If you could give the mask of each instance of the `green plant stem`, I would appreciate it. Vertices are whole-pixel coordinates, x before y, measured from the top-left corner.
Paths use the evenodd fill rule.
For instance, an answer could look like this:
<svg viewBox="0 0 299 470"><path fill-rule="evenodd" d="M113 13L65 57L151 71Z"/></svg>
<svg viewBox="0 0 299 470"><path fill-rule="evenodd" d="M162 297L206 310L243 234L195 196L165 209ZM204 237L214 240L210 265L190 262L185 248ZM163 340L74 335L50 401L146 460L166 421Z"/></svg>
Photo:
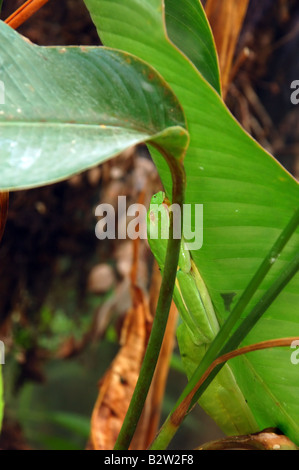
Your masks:
<svg viewBox="0 0 299 470"><path fill-rule="evenodd" d="M147 348L137 383L122 427L115 445L114 450L124 450L128 449L140 418L152 379L158 359L165 331L172 299L179 257L181 239L173 239L173 213L170 211L170 219L169 236L163 276L156 312ZM182 162L173 158L169 157L160 149L159 149L166 159L171 171L173 184L172 195L172 204L179 204L181 211L181 228L182 226L183 209L185 186L185 174Z"/></svg>
<svg viewBox="0 0 299 470"><path fill-rule="evenodd" d="M169 443L175 434L180 423L174 423L172 419L175 412L182 402L192 391L202 376L215 359L220 356L225 344L230 336L233 329L247 306L272 266L276 263L275 262L285 246L299 225L299 208L293 216L288 224L278 238L245 290L228 318L222 326L219 332L213 341L195 372L182 393L172 411L166 420L155 439L150 447L151 450L166 449ZM261 299L261 306L264 305Z"/></svg>
<svg viewBox="0 0 299 470"><path fill-rule="evenodd" d="M3 380L2 371L2 367L0 364L0 435L1 433L3 417L3 410L4 406L3 399Z"/></svg>

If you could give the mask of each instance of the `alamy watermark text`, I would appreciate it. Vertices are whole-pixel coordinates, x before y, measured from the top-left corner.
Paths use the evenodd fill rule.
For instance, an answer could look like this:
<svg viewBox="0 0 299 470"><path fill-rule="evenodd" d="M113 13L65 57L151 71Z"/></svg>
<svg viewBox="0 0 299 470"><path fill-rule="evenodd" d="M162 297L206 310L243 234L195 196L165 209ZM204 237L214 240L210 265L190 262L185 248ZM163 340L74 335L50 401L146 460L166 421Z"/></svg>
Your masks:
<svg viewBox="0 0 299 470"><path fill-rule="evenodd" d="M148 228L146 227L147 209L144 205L135 203L126 208L126 196L118 196L118 202L117 215L114 207L109 204L101 204L96 208L95 215L100 218L95 228L96 237L100 240L108 239L112 240L116 239L121 240L128 238L134 240L138 238L147 240L148 232L151 239L167 239L169 235L169 215L172 211L173 217L173 239L180 239L183 234L186 249L190 250L199 250L203 244L203 204L197 204L193 206L189 204L183 204L183 215L182 217L180 205L174 204L166 208L164 204L159 205L155 204L150 204L150 214L154 214L154 217L158 217L160 212L160 223L150 223Z"/></svg>

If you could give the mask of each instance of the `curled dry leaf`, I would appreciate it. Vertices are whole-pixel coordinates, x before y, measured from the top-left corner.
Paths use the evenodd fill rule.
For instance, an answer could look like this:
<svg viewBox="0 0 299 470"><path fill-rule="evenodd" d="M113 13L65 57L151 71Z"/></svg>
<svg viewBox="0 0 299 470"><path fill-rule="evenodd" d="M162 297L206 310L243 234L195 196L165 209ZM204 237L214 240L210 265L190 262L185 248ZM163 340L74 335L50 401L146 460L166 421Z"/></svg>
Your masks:
<svg viewBox="0 0 299 470"><path fill-rule="evenodd" d="M249 3L249 0L225 0L208 0L205 7L206 13L211 25L217 49L219 60L223 93L223 97L225 98L230 79L235 50L243 24Z"/></svg>
<svg viewBox="0 0 299 470"><path fill-rule="evenodd" d="M133 305L127 314L124 323L121 334L121 347L116 357L112 363L109 369L100 382L99 393L91 418L91 434L88 449L93 450L111 450L114 446L125 416L137 381L144 355L149 335L151 324L151 317L149 311L148 303L144 293L137 286L133 286L132 291Z"/></svg>
<svg viewBox="0 0 299 470"><path fill-rule="evenodd" d="M131 450L144 450L148 448L154 439L158 431L161 416L162 406L169 371L170 365L170 359L173 351L178 312L174 303L172 302L167 325L160 353L152 383L145 404L144 408L130 447Z"/></svg>
<svg viewBox="0 0 299 470"><path fill-rule="evenodd" d="M0 192L0 241L1 241L4 231L7 218L8 210L9 197L9 193L7 192Z"/></svg>
<svg viewBox="0 0 299 470"><path fill-rule="evenodd" d="M158 430L161 416L162 406L170 365L170 361L175 341L175 335L178 315L179 314L173 301L169 313L169 318L166 329L159 357L148 396L147 397L144 408L131 444L131 449L138 450L143 450L149 447L156 435ZM157 262L155 261L151 280L151 284L149 300L150 311L154 317L158 300L162 277Z"/></svg>
<svg viewBox="0 0 299 470"><path fill-rule="evenodd" d="M198 448L197 450L298 450L294 443L277 429L270 428L264 430L261 432L249 435L235 436L208 443Z"/></svg>
<svg viewBox="0 0 299 470"><path fill-rule="evenodd" d="M128 272L130 269L130 276L132 307L127 313L121 333L121 347L119 352L105 375L100 382L100 391L91 418L91 433L89 443L87 448L91 450L108 450L113 449L131 400L138 378L147 345L160 288L161 276L156 264L154 272L149 302L142 289L137 285L143 277L142 272L143 263L141 263L144 253L140 257L140 239L136 239L133 244L127 244L128 264ZM177 318L177 311L173 304L170 317L153 381L146 403L130 448L135 450L146 449L153 439L157 431L160 417L161 407L169 366L169 361L174 343L174 335ZM138 202L143 205L145 196L144 190L139 196ZM120 261L124 256L123 249L118 257Z"/></svg>

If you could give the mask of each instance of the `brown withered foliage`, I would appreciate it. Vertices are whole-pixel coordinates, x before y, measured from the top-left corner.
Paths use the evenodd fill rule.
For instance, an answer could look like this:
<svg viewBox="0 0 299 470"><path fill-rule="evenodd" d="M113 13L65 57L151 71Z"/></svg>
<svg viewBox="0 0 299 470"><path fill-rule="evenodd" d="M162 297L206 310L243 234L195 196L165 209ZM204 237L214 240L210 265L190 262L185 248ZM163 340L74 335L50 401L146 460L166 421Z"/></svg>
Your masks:
<svg viewBox="0 0 299 470"><path fill-rule="evenodd" d="M223 93L224 99L230 80L235 50L243 24L249 3L249 0L208 0L205 7L206 13L212 28L218 54L219 60Z"/></svg>
<svg viewBox="0 0 299 470"><path fill-rule="evenodd" d="M281 433L279 429L269 428L251 435L235 436L208 443L198 448L198 450L299 450L291 440Z"/></svg>
<svg viewBox="0 0 299 470"><path fill-rule="evenodd" d="M111 450L114 446L122 425L130 403L137 381L147 345L152 323L152 318L147 297L141 288L137 286L138 276L138 265L140 246L140 240L136 239L133 244L133 258L131 272L131 290L132 306L126 314L121 332L121 336L120 341L121 347L117 355L106 373L99 383L99 394L91 418L91 430L90 439L87 448L90 450ZM144 192L139 197L139 202L142 203L144 199Z"/></svg>
<svg viewBox="0 0 299 470"><path fill-rule="evenodd" d="M109 450L113 448L122 425L125 416L137 381L145 351L148 339L151 322L151 318L147 301L144 294L140 288L133 286L133 305L127 314L124 323L121 334L121 347L116 357L108 370L100 382L99 387L99 394L92 414L91 423L91 431L90 442L88 446L89 450Z"/></svg>
<svg viewBox="0 0 299 470"><path fill-rule="evenodd" d="M177 323L178 312L174 303L172 303L169 315L169 318L165 334L155 372L149 393L140 419L130 447L131 450L144 450L148 448L154 439L158 431L160 422L163 401L170 365L170 359L172 354L175 341L175 334Z"/></svg>
<svg viewBox="0 0 299 470"><path fill-rule="evenodd" d="M133 244L133 258L130 276L132 307L126 315L121 333L121 347L119 352L105 375L100 382L99 394L91 418L91 434L87 450L108 450L113 449L131 400L139 374L147 345L159 295L161 280L161 274L155 262L149 297L138 285L140 262L140 239L136 239ZM152 384L130 448L136 450L142 450L148 447L156 435L160 421L161 409L169 368L169 363L173 348L177 318L177 311L173 303L170 313L169 319ZM139 203L144 203L145 194L143 190L139 197Z"/></svg>
<svg viewBox="0 0 299 470"><path fill-rule="evenodd" d="M169 313L169 317L164 337L157 364L150 389L146 400L145 405L130 447L133 450L143 450L148 448L157 434L159 427L162 409L162 405L170 366L170 361L175 343L175 337L178 315L178 311L173 301ZM149 299L150 311L154 317L159 295L162 277L157 263L155 261L151 282L150 295Z"/></svg>

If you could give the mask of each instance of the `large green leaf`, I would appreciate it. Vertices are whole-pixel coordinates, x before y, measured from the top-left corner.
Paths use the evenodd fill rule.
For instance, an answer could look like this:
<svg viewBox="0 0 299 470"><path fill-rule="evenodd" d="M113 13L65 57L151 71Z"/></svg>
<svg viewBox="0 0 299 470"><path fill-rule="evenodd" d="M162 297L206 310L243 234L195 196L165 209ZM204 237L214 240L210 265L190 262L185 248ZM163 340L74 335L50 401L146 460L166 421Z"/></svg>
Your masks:
<svg viewBox="0 0 299 470"><path fill-rule="evenodd" d="M183 113L178 101L164 80L148 65L127 53L101 48L87 48L39 47L29 43L17 33L1 22L0 27L0 51L1 79L5 87L5 103L0 103L0 189L7 190L34 187L63 179L113 157L125 149L141 142L146 142L162 150L164 157L181 159L189 142ZM0 369L0 427L2 420L3 403L2 398L2 378Z"/></svg>
<svg viewBox="0 0 299 470"><path fill-rule="evenodd" d="M195 65L173 45L167 36L164 12L164 2L160 0L113 0L85 0L103 42L107 45L131 52L154 66L171 86L184 108L191 139L185 163L187 176L186 203L204 203L204 244L202 250L191 253L209 289L220 323L226 318L231 307L227 301L230 297L235 302L241 294L298 205L298 183L242 129L232 116L219 96L205 78L199 62ZM298 443L299 439L299 410L297 398L299 394L298 369L290 362L290 351L268 350L232 361L231 366L237 381L260 427L277 426ZM287 286L248 337L245 343L297 334L299 327L299 319L297 315L299 304L299 276ZM261 296L277 275L298 250L299 236L298 231L292 238L280 258L276 263L249 307ZM170 194L171 182L168 169L152 152L167 193ZM183 354L193 354L187 350L190 343L181 344ZM199 0L186 2L198 8ZM189 46L179 48L188 55ZM247 432L245 424L243 429L239 427L240 432ZM218 423L224 427L223 420L219 418ZM185 28L190 19L185 18ZM193 21L190 26L193 30L195 26Z"/></svg>
<svg viewBox="0 0 299 470"><path fill-rule="evenodd" d="M5 104L0 105L0 162L1 166L0 189L16 189L37 186L62 179L112 157L130 146L146 141L162 144L165 150L180 155L187 143L187 135L181 126L185 126L182 110L177 100L163 79L145 63L127 53L102 48L72 47L41 47L30 44L4 23L0 23L0 61L2 68L1 79L5 86Z"/></svg>
<svg viewBox="0 0 299 470"><path fill-rule="evenodd" d="M189 0L181 1L165 0L165 17L167 28L167 33L172 42L184 53L197 68L207 80L220 94L221 92L219 70L214 40L208 23L206 19L205 13L199 1Z"/></svg>

